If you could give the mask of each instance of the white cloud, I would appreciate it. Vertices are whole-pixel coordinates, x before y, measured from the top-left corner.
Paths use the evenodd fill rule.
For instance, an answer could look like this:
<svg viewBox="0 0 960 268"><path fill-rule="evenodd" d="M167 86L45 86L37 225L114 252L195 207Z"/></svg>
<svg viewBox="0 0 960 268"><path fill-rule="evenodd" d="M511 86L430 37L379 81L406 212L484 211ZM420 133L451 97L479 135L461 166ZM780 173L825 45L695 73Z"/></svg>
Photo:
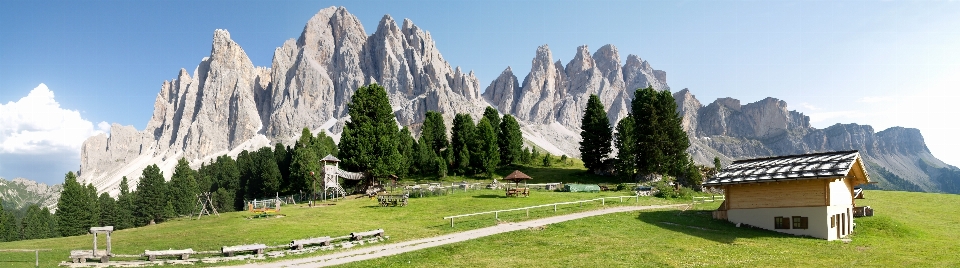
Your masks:
<svg viewBox="0 0 960 268"><path fill-rule="evenodd" d="M0 153L11 155L24 154L42 154L70 152L78 156L83 142L88 137L109 131L109 124L102 122L98 124L98 128L94 128L93 123L82 118L77 110L62 109L54 98L54 93L44 84L40 84L27 95L16 102L9 102L5 104L0 104Z"/></svg>
<svg viewBox="0 0 960 268"><path fill-rule="evenodd" d="M811 111L817 111L821 109L821 108L818 107L806 102L803 102L798 105L802 108Z"/></svg>

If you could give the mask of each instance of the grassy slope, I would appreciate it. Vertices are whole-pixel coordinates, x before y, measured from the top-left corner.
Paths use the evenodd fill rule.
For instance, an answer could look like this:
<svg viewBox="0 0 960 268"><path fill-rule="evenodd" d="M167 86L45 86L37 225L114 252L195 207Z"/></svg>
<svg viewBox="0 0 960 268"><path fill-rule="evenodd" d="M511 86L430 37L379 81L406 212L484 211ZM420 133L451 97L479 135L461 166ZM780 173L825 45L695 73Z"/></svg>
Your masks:
<svg viewBox="0 0 960 268"><path fill-rule="evenodd" d="M351 198L337 202L333 206L310 208L300 205L284 206L281 212L286 218L246 219L252 214L247 212L222 213L220 217L205 217L200 220L180 219L156 225L113 232L113 252L117 254L142 254L144 249L158 250L191 248L198 251L219 250L220 246L253 243L264 243L268 245L284 244L296 239L320 236L342 236L352 232L383 228L390 237L389 243L403 241L495 225L493 215L459 219L454 229L441 217L484 211L523 207L533 205L589 199L601 196L628 196L629 192L583 193L533 192L529 198L505 198L500 190L478 190L456 193L441 197L412 198L408 207L378 207L376 201L365 198ZM66 261L70 250L91 248L92 235L1 243L0 249L53 249L48 252L41 252L41 267L52 267L62 261ZM0 252L0 267L33 267L34 252L24 253ZM524 212L514 212L499 215L502 220L517 221L526 219ZM575 207L560 207L560 213L568 213L599 207L599 204L587 204L583 209ZM530 217L541 217L555 215L552 209L532 210ZM640 204L661 204L670 202L655 198L641 198ZM105 239L101 237L99 248L105 248Z"/></svg>
<svg viewBox="0 0 960 268"><path fill-rule="evenodd" d="M910 267L960 267L960 219L960 195L877 191L867 191L865 200L858 200L858 205L871 205L876 211L876 216L856 219L858 225L851 243L790 236L763 230L737 228L727 222L712 220L709 213L717 204L702 205L691 211L654 211L613 214L551 225L544 230L530 230L492 236L466 242L347 265L353 267L403 266L418 267L488 267L497 266L520 267L526 266L539 267L731 266L750 267L782 266L791 267L816 267L852 265Z"/></svg>

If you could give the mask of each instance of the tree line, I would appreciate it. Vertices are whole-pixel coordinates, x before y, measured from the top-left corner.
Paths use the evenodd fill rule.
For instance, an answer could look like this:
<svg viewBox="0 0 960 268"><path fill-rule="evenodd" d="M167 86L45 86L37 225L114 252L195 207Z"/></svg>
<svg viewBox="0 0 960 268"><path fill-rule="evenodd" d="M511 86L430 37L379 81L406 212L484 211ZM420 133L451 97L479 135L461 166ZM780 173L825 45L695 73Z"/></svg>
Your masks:
<svg viewBox="0 0 960 268"><path fill-rule="evenodd" d="M658 91L649 86L635 91L630 113L612 128L602 103L596 95L591 95L583 115L580 150L585 167L593 173L608 167L611 163L616 174L628 180L643 177L648 178L655 174L672 176L678 183L688 186L696 186L702 182L702 174L686 151L690 144L686 133L682 127L675 100L668 90ZM616 158L607 160L612 151L611 142L618 152Z"/></svg>

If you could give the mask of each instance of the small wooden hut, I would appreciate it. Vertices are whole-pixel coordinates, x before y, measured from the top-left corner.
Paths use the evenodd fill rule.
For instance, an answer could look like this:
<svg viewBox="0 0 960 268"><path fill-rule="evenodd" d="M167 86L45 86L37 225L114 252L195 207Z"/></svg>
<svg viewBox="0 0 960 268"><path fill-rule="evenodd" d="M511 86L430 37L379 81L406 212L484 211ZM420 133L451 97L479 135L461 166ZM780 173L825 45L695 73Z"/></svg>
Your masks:
<svg viewBox="0 0 960 268"><path fill-rule="evenodd" d="M524 188L519 187L519 182L529 180L533 178L517 170L516 170L502 179L506 181L511 181L515 183L515 188L506 188L506 196L529 196L529 187L522 187Z"/></svg>

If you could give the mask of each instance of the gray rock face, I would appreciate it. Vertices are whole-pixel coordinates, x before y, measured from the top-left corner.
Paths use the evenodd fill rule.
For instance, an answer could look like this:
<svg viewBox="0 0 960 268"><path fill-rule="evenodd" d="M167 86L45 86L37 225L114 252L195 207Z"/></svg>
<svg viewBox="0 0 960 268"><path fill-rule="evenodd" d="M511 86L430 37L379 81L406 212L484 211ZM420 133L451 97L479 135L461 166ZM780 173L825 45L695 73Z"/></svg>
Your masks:
<svg viewBox="0 0 960 268"><path fill-rule="evenodd" d="M15 178L10 181L0 177L0 198L6 203L12 203L14 207L21 208L33 204L37 204L41 207L49 208L51 212L55 212L57 208L57 203L61 192L63 188L61 183L50 186L30 180L22 178Z"/></svg>
<svg viewBox="0 0 960 268"><path fill-rule="evenodd" d="M786 102L772 98L768 98L741 106L739 99L722 98L704 106L686 89L673 94L678 106L678 112L683 118L683 125L691 140L691 146L688 150L698 163L711 166L714 155L726 161L748 158L846 150L859 150L868 164L868 173L877 174L875 167L883 167L894 174L911 182L928 191L936 191L940 187L931 180L931 176L921 164L938 168L950 166L932 156L918 129L895 127L876 133L871 126L854 124L838 124L822 129L812 128L809 123L809 117L795 111L788 111Z"/></svg>
<svg viewBox="0 0 960 268"><path fill-rule="evenodd" d="M561 150L564 154L579 157L578 143L583 111L591 94L596 94L607 109L608 117L612 125L629 114L634 90L650 85L659 90L667 89L664 72L651 69L650 65L635 55L629 55L626 64L621 67L619 52L614 45L605 45L591 55L588 46L582 46L577 49L577 53L565 66L559 61L553 62L552 52L546 44L538 48L531 65L531 70L524 79L522 85L518 86L517 78L509 67L485 89L483 97L501 112L513 114L521 121L530 125L531 131L553 129L549 135L538 135ZM566 131L557 131L557 126L562 127ZM569 135L563 133L575 133Z"/></svg>
<svg viewBox="0 0 960 268"><path fill-rule="evenodd" d="M390 16L384 16L374 34L368 36L358 19L342 7L331 7L320 11L308 21L299 38L289 40L275 50L271 68L255 67L240 46L232 40L226 30L215 30L210 56L202 60L192 76L182 68L174 80L164 82L156 98L153 115L144 131L138 131L132 127L113 126L110 136L102 135L89 138L82 146L80 182L94 184L98 189L116 195L121 177L126 176L134 190L142 169L151 164L158 164L166 177L170 177L177 160L182 157L195 166L217 155L228 154L233 156L245 149L254 149L276 142L289 143L298 138L302 128L307 127L314 131L325 130L337 138L347 117L347 104L357 88L372 83L379 83L386 88L400 125L415 125L423 121L425 112L431 110L442 112L450 125L455 113L466 113L479 116L486 104L479 92L479 82L474 73L451 67L440 54L430 34L406 19L400 27Z"/></svg>

